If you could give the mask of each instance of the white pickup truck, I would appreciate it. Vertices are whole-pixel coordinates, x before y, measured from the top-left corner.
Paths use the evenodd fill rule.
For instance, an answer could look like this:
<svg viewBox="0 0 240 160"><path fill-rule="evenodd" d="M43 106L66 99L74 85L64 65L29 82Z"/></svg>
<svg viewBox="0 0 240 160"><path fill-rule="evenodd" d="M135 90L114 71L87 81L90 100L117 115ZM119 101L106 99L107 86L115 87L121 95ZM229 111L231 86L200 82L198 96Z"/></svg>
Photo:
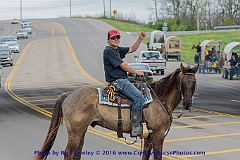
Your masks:
<svg viewBox="0 0 240 160"><path fill-rule="evenodd" d="M135 62L138 63L145 63L149 65L152 71L156 71L156 73L159 73L161 70L161 75L164 75L164 72L166 68L166 61L162 56L159 51L141 51L138 55L133 58L135 58Z"/></svg>

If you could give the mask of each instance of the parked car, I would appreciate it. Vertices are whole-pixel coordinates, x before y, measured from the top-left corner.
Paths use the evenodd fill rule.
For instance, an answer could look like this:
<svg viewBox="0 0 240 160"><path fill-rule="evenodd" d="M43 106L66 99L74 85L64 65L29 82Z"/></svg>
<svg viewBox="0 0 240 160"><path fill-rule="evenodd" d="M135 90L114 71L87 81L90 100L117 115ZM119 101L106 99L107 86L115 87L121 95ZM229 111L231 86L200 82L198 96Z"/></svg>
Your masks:
<svg viewBox="0 0 240 160"><path fill-rule="evenodd" d="M11 24L18 24L19 23L17 19L12 19L11 22Z"/></svg>
<svg viewBox="0 0 240 160"><path fill-rule="evenodd" d="M148 77L148 81L152 81L153 79L153 73L150 68L148 64L140 63L129 63L128 65L130 66L134 69L138 71L143 71L145 75L146 76ZM133 83L135 79L136 75L137 74L128 73L128 77L130 82Z"/></svg>
<svg viewBox="0 0 240 160"><path fill-rule="evenodd" d="M8 63L11 67L13 64L13 59L11 51L9 47L8 48L6 44L3 45L1 45L0 48L0 53L1 65L8 65Z"/></svg>
<svg viewBox="0 0 240 160"><path fill-rule="evenodd" d="M28 37L28 33L26 29L18 29L17 33L16 31L17 35L17 39L23 38L27 39Z"/></svg>
<svg viewBox="0 0 240 160"><path fill-rule="evenodd" d="M144 63L149 65L152 71L156 71L156 73L159 73L161 70L161 75L164 75L164 72L166 68L166 61L162 56L159 51L141 51L136 57L135 55L136 60L134 61L137 63Z"/></svg>
<svg viewBox="0 0 240 160"><path fill-rule="evenodd" d="M32 34L32 27L29 25L24 25L22 28L26 30L27 30L28 34Z"/></svg>
<svg viewBox="0 0 240 160"><path fill-rule="evenodd" d="M9 48L10 48L11 52L19 52L19 45L16 40L13 36L3 36L1 39L1 44L8 44Z"/></svg>

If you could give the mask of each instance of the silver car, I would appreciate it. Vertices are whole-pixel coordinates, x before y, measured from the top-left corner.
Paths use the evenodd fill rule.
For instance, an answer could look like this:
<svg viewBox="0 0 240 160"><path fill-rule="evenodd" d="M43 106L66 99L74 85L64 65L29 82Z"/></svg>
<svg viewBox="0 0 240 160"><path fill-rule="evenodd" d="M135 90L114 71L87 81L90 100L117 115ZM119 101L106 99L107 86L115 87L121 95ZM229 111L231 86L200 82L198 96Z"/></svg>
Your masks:
<svg viewBox="0 0 240 160"><path fill-rule="evenodd" d="M148 64L140 63L129 63L128 65L130 66L137 71L143 71L145 76L149 77L147 79L148 82L153 80L153 73L150 68ZM137 74L128 73L128 78L131 83L133 83L135 79L136 75Z"/></svg>
<svg viewBox="0 0 240 160"><path fill-rule="evenodd" d="M1 48L0 51L0 52L1 65L8 65L8 63L11 67L13 64L13 59L11 51L9 49L5 49Z"/></svg>
<svg viewBox="0 0 240 160"><path fill-rule="evenodd" d="M16 40L13 36L3 36L1 39L1 44L7 44L9 47L12 53L13 52L19 52L19 45Z"/></svg>
<svg viewBox="0 0 240 160"><path fill-rule="evenodd" d="M11 51L12 52L20 53L19 52L19 43L18 45L17 41L15 41L8 43L8 44Z"/></svg>
<svg viewBox="0 0 240 160"><path fill-rule="evenodd" d="M30 34L32 34L32 27L30 25L26 25L22 27L23 29L28 30L26 31Z"/></svg>
<svg viewBox="0 0 240 160"><path fill-rule="evenodd" d="M27 39L28 38L28 34L27 30L23 29L19 29L16 33L17 33L17 39L23 38Z"/></svg>

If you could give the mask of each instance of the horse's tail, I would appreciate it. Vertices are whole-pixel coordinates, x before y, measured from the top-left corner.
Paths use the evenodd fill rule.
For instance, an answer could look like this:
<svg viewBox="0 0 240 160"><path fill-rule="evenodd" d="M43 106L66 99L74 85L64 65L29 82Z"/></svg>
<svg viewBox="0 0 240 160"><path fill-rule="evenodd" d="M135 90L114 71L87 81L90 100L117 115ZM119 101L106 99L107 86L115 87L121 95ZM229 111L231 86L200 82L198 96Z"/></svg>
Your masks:
<svg viewBox="0 0 240 160"><path fill-rule="evenodd" d="M35 160L42 160L47 158L47 157L50 153L50 151L54 143L55 139L56 138L59 127L63 120L62 107L62 103L69 94L71 92L67 92L60 95L55 104L55 106L53 110L52 115L51 122L49 127L48 132L42 147L41 150L36 153Z"/></svg>

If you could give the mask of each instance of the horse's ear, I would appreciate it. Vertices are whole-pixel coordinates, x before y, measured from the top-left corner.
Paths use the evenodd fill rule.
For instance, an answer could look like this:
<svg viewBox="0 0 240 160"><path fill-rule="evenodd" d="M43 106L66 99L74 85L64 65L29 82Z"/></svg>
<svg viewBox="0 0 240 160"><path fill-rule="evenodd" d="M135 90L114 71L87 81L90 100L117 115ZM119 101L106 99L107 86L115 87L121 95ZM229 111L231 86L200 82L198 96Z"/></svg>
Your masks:
<svg viewBox="0 0 240 160"><path fill-rule="evenodd" d="M181 62L180 67L181 72L183 72L184 67Z"/></svg>
<svg viewBox="0 0 240 160"><path fill-rule="evenodd" d="M200 64L196 64L194 68L192 69L196 72L195 73L198 71L199 65Z"/></svg>

